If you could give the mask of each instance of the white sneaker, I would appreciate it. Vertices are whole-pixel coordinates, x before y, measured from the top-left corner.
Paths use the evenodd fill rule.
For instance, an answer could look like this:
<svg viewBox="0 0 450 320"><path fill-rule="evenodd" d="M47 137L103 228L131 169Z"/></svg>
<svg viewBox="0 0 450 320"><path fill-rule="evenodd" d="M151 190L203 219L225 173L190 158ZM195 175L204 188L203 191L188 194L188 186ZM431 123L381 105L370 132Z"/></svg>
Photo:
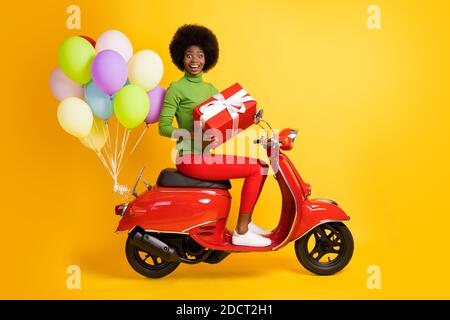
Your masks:
<svg viewBox="0 0 450 320"><path fill-rule="evenodd" d="M271 240L254 233L248 229L247 233L243 234L244 235L238 234L235 229L232 238L232 244L242 246L248 246L261 247L268 246L271 244Z"/></svg>
<svg viewBox="0 0 450 320"><path fill-rule="evenodd" d="M267 235L271 233L272 232L263 229L258 226L252 222L251 221L248 225L249 230L256 234L261 235Z"/></svg>

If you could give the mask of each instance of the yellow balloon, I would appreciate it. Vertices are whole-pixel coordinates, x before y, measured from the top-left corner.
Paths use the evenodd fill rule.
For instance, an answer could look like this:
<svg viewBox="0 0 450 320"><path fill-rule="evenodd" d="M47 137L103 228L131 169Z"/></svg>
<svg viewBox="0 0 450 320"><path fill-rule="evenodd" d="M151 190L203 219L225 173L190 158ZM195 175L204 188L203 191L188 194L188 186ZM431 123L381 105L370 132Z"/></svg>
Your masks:
<svg viewBox="0 0 450 320"><path fill-rule="evenodd" d="M105 124L105 120L97 118L95 118L93 123L92 128L88 136L83 138L80 138L80 142L85 146L96 151L102 149L105 144L107 140L108 136L107 137L108 132Z"/></svg>
<svg viewBox="0 0 450 320"><path fill-rule="evenodd" d="M57 117L60 124L63 129L68 133L74 136L79 138L86 137L90 133L93 122L93 114L90 107L86 102L79 98L74 97L70 97L61 101L58 108L57 113Z"/></svg>
<svg viewBox="0 0 450 320"><path fill-rule="evenodd" d="M130 83L137 85L143 88L146 92L154 88L158 85L162 78L164 69L162 60L159 55L155 52L151 50L142 50L134 55L130 60L128 64L128 74Z"/></svg>

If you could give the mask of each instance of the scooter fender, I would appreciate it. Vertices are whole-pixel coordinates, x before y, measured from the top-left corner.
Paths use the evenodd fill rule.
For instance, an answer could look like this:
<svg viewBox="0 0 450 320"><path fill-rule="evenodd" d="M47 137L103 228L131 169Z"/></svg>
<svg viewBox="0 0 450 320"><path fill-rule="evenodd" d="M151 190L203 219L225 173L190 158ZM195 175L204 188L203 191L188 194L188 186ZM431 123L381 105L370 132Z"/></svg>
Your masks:
<svg viewBox="0 0 450 320"><path fill-rule="evenodd" d="M313 200L306 199L303 203L299 217L297 217L290 239L291 241L295 241L317 226L327 222L347 221L351 219L334 201L325 199L311 199Z"/></svg>

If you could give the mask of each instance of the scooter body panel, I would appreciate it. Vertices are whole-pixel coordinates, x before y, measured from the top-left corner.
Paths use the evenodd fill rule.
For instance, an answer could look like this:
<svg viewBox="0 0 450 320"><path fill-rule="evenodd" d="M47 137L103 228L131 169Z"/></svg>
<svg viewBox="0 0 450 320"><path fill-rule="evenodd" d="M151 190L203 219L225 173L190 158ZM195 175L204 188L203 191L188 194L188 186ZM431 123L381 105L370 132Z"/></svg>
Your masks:
<svg viewBox="0 0 450 320"><path fill-rule="evenodd" d="M132 202L130 202L126 211L120 222L116 232L127 231L129 232L137 226L149 231L165 232L172 233L188 233L191 228L212 222L227 218L230 207L231 196L228 190L216 189L186 188L166 188L155 186L155 187L139 196Z"/></svg>
<svg viewBox="0 0 450 320"><path fill-rule="evenodd" d="M338 205L331 202L320 200L312 200L308 199L302 203L301 212L299 219L295 222L297 223L293 226L293 231L290 237L289 241L294 241L301 237L311 230L315 227L321 224L332 221L348 221L350 218Z"/></svg>

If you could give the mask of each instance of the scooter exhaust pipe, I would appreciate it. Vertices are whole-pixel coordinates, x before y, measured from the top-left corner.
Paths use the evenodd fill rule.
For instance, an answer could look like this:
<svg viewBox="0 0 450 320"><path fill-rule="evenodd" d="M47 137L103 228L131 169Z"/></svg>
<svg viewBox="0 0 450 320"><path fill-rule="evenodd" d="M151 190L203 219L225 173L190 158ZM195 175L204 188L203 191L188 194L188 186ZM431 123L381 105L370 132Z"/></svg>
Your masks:
<svg viewBox="0 0 450 320"><path fill-rule="evenodd" d="M152 255L158 256L165 260L169 262L173 262L180 261L180 257L174 248L168 245L162 241L148 234L144 234L138 231L131 237L131 243L141 249L147 252Z"/></svg>

